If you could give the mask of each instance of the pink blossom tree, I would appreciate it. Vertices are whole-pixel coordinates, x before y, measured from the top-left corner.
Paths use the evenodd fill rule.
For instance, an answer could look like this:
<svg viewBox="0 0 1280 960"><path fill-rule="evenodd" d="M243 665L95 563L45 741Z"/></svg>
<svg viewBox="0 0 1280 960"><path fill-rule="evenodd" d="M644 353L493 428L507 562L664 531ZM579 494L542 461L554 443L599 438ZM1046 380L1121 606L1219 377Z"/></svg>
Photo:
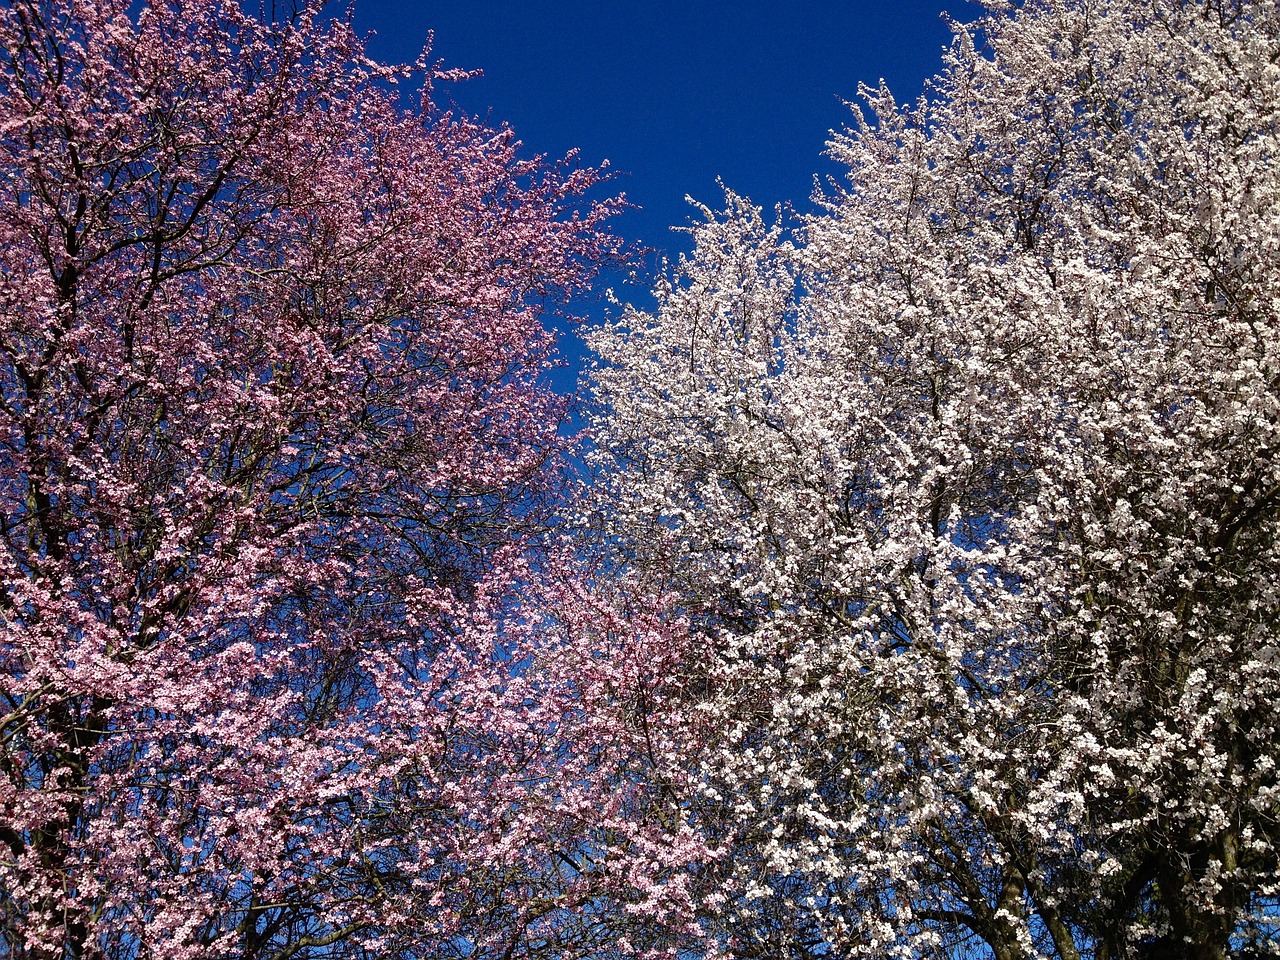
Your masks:
<svg viewBox="0 0 1280 960"><path fill-rule="evenodd" d="M927 957L1063 958L1276 956L1280 907L1280 18L1275 4L1261 0L993 0L977 25L956 28L956 40L925 100L900 107L883 88L862 91L871 112L829 147L850 172L791 244L742 199L694 230L696 249L656 291L656 305L598 333L596 512L602 546L655 594L668 593L692 632L685 709L704 718L706 736L683 754L681 823L721 855L703 862L722 879L696 906L710 942L739 958Z"/></svg>
<svg viewBox="0 0 1280 960"><path fill-rule="evenodd" d="M598 226L611 207L581 202L597 172L521 158L513 136L434 109L427 84L413 104L390 91L432 70L387 69L368 60L348 25L307 4L280 18L253 17L232 0L11 0L0 7L0 624L0 954L17 959L513 955L578 934L559 918L583 880L566 869L548 780L567 761L546 733L566 695L527 673L543 617L518 601L531 570L549 571L534 549L554 497L561 404L542 384L553 348L541 311L581 286L612 244Z"/></svg>

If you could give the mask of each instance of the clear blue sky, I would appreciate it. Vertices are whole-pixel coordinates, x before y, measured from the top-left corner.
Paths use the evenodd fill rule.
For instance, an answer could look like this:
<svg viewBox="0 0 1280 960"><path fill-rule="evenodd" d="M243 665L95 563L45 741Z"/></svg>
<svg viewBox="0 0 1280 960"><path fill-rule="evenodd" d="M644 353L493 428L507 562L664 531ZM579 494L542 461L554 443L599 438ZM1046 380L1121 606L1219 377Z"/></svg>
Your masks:
<svg viewBox="0 0 1280 960"><path fill-rule="evenodd" d="M354 0L357 29L376 32L369 51L380 60L412 61L434 31L433 54L447 66L483 70L483 77L440 87L435 98L497 123L509 123L530 151L558 156L576 147L587 165L607 160L619 175L612 185L640 207L618 219L614 228L627 239L660 250L680 250L687 245L668 228L690 220L686 194L718 208L721 195L715 178L767 208L782 202L806 210L815 174L837 173L821 156L830 130L845 125L859 82L874 84L884 77L900 101L919 96L924 79L936 72L950 35L941 14L945 10L961 21L974 19L979 8L966 0L629 0ZM565 354L576 365L578 348L568 341Z"/></svg>

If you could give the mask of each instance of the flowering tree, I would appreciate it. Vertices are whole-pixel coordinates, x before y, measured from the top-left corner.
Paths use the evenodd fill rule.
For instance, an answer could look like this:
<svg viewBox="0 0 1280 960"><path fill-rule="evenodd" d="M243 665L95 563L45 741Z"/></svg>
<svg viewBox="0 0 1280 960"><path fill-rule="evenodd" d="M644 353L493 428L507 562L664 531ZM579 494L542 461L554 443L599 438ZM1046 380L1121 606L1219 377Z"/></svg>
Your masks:
<svg viewBox="0 0 1280 960"><path fill-rule="evenodd" d="M1276 954L1280 893L1280 310L1280 14L1262 0L1029 0L998 4L957 38L925 101L901 108L883 88L862 91L873 113L830 145L850 173L792 247L741 199L694 230L696 250L656 292L657 306L596 333L597 520L605 548L656 591L670 591L705 651L687 662L689 708L717 731L686 753L682 821L718 852L719 886L699 902L703 925L735 957L1197 957Z"/></svg>
<svg viewBox="0 0 1280 960"><path fill-rule="evenodd" d="M578 202L598 174L520 159L512 137L433 110L427 87L416 110L389 92L413 74L369 62L347 24L319 17L317 3L272 20L252 17L232 0L9 0L0 10L0 569L0 955L16 958L264 957L521 954L537 918L549 944L576 878L553 863L555 818L538 815L529 791L562 762L545 738L554 691L511 678L528 659L538 617L516 603L551 496L560 408L540 380L552 353L539 311L582 284L610 244L596 228L609 209Z"/></svg>

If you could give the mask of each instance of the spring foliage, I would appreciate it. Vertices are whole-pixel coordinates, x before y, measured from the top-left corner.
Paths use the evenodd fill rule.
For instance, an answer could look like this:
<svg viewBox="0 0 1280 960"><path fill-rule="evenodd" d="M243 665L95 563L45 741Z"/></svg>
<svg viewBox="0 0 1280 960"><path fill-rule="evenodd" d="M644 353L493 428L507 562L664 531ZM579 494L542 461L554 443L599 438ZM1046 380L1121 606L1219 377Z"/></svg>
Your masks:
<svg viewBox="0 0 1280 960"><path fill-rule="evenodd" d="M919 104L899 106L885 89L863 89L866 111L829 148L848 171L792 242L738 196L692 231L697 247L655 291L656 303L597 333L594 524L606 552L674 602L696 636L685 705L708 733L684 754L683 822L707 845L695 897L714 948L742 957L1077 957L1275 955L1278 943L1280 683L1280 13L1263 0L1030 0L990 6L985 20L957 30L943 70Z"/></svg>
<svg viewBox="0 0 1280 960"><path fill-rule="evenodd" d="M513 676L528 659L534 621L516 601L553 496L561 403L542 386L552 347L540 310L581 286L612 243L598 228L609 209L580 201L598 173L521 158L512 136L441 112L393 89L434 71L383 68L367 59L348 25L306 6L271 20L252 16L231 0L15 0L0 7L0 659L0 953L9 958L268 957L515 954L535 920L567 901L572 878L546 869L557 821L528 795L562 760L546 745L556 694Z"/></svg>
<svg viewBox="0 0 1280 960"><path fill-rule="evenodd" d="M348 25L308 7L255 17L230 0L7 0L0 15L0 953L15 960L730 957L769 960L870 957L1118 958L1276 956L1280 928L1280 11L1268 0L997 0L956 38L925 99L904 107L876 88L829 151L849 171L791 236L737 195L693 230L695 251L655 288L655 304L595 333L593 472L575 541L555 548L548 533L565 498L560 402L542 386L553 347L541 311L581 287L614 245L599 227L614 206L583 201L599 172L522 158L515 140L394 90L436 70L373 64Z"/></svg>

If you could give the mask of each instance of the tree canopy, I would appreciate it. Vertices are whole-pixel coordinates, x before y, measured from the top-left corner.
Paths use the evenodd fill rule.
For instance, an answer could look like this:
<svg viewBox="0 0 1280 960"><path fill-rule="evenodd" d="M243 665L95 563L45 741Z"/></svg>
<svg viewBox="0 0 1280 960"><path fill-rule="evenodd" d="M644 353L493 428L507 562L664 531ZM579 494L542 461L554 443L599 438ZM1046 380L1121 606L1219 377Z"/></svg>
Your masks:
<svg viewBox="0 0 1280 960"><path fill-rule="evenodd" d="M848 172L791 239L738 196L692 231L696 247L655 290L656 307L634 310L594 336L597 464L591 523L610 556L667 595L704 643L689 664L708 738L681 758L693 782L681 809L713 853L703 921L732 957L1212 957L1275 954L1280 920L1276 767L1280 736L1280 270L1280 18L1271 2L1030 0L989 6L987 17L963 27L923 100L900 106L885 88L864 90L854 126L829 144Z"/></svg>
<svg viewBox="0 0 1280 960"><path fill-rule="evenodd" d="M15 0L0 7L0 562L0 955L17 958L292 957L499 953L544 893L564 885L542 869L554 821L521 799L555 759L543 746L547 724L509 684L523 644L518 592L557 493L562 400L544 385L553 346L541 313L583 285L615 244L599 227L613 206L582 201L598 172L524 157L512 135L434 108L427 63L394 69L370 62L348 24L308 4L272 16L252 15L233 0L134 3L129 0Z"/></svg>

